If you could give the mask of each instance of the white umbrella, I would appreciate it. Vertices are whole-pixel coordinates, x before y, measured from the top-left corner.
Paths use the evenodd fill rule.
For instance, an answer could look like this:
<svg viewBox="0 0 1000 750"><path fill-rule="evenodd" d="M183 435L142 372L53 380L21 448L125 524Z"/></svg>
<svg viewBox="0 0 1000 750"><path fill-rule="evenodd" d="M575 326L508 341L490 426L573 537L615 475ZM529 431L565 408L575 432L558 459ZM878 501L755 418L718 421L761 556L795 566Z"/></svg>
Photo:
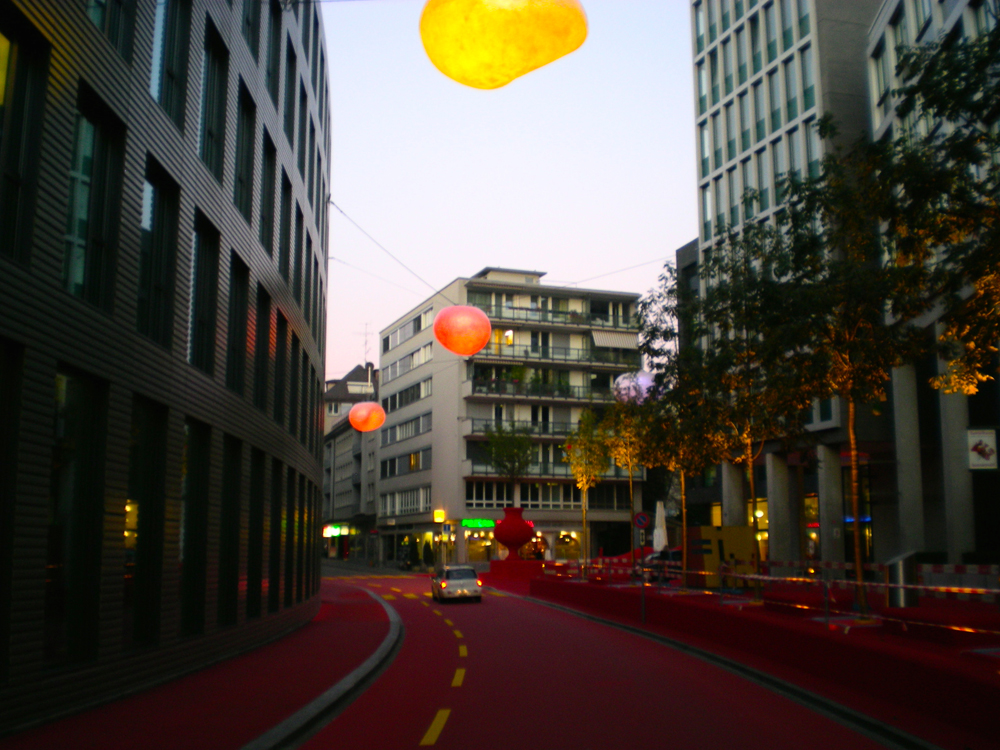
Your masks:
<svg viewBox="0 0 1000 750"><path fill-rule="evenodd" d="M653 535L653 546L654 552L660 552L667 544L666 515L663 501L658 501L656 505L654 530Z"/></svg>

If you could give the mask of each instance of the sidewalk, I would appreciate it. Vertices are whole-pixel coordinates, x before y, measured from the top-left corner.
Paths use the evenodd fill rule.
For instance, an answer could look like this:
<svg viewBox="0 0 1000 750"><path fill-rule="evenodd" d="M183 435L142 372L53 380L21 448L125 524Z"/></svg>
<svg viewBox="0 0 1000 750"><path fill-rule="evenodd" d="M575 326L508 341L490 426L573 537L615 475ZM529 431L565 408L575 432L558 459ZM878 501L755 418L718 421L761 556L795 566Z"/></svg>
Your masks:
<svg viewBox="0 0 1000 750"><path fill-rule="evenodd" d="M391 659L402 633L398 615L376 598L355 587L330 579L329 575L400 575L400 571L331 564L324 560L320 611L309 624L282 638L254 650L126 698L0 740L1 750L39 750L57 747L102 750L174 750L178 748L224 750L265 750L307 729L311 721L329 714L370 676Z"/></svg>

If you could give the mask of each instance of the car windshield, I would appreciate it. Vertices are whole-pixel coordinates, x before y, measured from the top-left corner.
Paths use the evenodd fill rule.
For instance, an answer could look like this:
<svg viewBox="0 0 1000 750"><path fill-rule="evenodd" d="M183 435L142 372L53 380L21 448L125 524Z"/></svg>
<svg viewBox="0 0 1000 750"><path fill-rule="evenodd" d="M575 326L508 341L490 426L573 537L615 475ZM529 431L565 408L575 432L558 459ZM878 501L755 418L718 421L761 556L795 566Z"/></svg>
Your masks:
<svg viewBox="0 0 1000 750"><path fill-rule="evenodd" d="M471 569L459 569L455 570L446 571L446 578L453 580L458 580L475 579L477 576L475 571Z"/></svg>

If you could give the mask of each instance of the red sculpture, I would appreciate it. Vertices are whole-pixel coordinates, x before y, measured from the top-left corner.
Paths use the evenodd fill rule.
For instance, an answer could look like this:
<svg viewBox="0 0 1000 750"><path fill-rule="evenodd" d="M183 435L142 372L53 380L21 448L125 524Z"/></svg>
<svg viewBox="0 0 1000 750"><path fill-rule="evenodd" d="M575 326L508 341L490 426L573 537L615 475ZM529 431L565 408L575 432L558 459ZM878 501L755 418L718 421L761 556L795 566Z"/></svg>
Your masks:
<svg viewBox="0 0 1000 750"><path fill-rule="evenodd" d="M494 538L508 549L508 555L507 560L518 560L518 549L531 540L534 535L533 527L522 518L523 509L518 507L505 507L505 518L497 522L494 531Z"/></svg>

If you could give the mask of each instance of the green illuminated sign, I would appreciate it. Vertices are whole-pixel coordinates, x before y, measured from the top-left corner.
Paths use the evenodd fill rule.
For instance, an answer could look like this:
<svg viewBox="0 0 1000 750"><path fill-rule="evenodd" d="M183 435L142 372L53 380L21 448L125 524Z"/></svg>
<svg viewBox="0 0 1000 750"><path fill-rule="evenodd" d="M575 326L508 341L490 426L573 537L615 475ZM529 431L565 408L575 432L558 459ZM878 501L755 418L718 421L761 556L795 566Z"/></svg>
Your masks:
<svg viewBox="0 0 1000 750"><path fill-rule="evenodd" d="M463 519L460 526L467 528L495 528L495 521L488 519Z"/></svg>

